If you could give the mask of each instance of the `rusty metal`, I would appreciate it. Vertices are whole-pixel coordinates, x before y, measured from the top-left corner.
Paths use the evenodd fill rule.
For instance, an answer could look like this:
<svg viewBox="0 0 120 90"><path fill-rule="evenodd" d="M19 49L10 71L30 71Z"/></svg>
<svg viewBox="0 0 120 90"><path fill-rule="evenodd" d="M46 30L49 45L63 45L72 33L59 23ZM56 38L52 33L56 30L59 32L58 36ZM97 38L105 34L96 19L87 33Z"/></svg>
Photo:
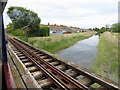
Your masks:
<svg viewBox="0 0 120 90"><path fill-rule="evenodd" d="M70 88L62 81L53 74L40 64L37 60L39 60L45 64L47 65L47 68L48 66L51 70L52 68L52 71L56 73L57 75L58 73L58 76L62 78L66 81L70 83L74 88L82 89L86 90L84 89L89 89L87 87L81 84L71 77L61 71L52 65L40 58L35 54L31 52L18 43L14 40L10 38L8 38L11 43L17 48L25 55L37 66L43 71L44 71L44 73L48 76L50 77L47 77L51 79L56 83L54 84L58 83L57 87L58 86L62 88L68 88L66 89ZM34 57L37 59L32 58ZM61 83L56 82L58 81ZM54 80L55 77L56 80Z"/></svg>
<svg viewBox="0 0 120 90"><path fill-rule="evenodd" d="M41 60L39 61L44 60L40 58L33 53L28 50L21 45L19 44L15 41L9 38L7 39L18 49L27 57L38 67L47 75L45 76L50 76L48 78L54 81L52 82L56 84L58 84L56 85L60 88L66 89L70 89L67 84L66 84L61 80L54 75L54 74L49 71L43 66L40 64L41 63L36 60ZM48 64L45 63L47 62L41 61L45 64L57 74L62 78L64 78L67 82L68 80L70 84L73 85L74 88L83 89L81 90L89 89L87 87L80 85L82 84L78 85L78 81L77 83L72 80L74 79L70 80L69 78L71 78L64 75L64 74L59 71L60 72L55 71L58 69L53 69L56 67L52 67ZM33 58L34 57L36 58Z"/></svg>

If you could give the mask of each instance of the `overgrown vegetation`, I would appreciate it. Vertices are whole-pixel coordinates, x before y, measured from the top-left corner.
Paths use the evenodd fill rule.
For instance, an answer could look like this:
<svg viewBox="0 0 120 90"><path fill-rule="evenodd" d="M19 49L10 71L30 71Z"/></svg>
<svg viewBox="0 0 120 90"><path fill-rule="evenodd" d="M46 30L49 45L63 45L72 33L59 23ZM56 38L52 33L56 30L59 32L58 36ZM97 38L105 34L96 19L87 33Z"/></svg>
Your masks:
<svg viewBox="0 0 120 90"><path fill-rule="evenodd" d="M43 49L52 53L57 53L59 51L72 45L78 41L89 37L95 34L97 32L85 32L81 33L76 33L70 34L56 35L48 37L37 37L29 38L29 43L32 44L32 45L37 47Z"/></svg>
<svg viewBox="0 0 120 90"><path fill-rule="evenodd" d="M93 71L98 74L108 78L112 80L117 83L118 83L118 39L115 35L113 36L110 32L106 32L102 34L101 34L98 46L97 57L95 59L95 64L93 66Z"/></svg>

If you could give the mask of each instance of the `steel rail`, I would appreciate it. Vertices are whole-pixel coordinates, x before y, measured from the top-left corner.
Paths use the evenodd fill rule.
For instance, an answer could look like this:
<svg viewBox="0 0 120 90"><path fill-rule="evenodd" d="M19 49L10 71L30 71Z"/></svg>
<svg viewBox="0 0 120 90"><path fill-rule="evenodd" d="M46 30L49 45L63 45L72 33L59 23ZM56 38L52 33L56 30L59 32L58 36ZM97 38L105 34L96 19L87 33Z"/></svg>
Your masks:
<svg viewBox="0 0 120 90"><path fill-rule="evenodd" d="M42 70L47 77L52 80L54 84L58 86L60 88L65 89L67 89L65 88L70 89L66 84L59 79L53 74L40 64L40 63L27 53L26 52L25 50L20 47L10 39L9 39L12 44L18 49L27 57L34 63L34 65L40 68L40 70ZM61 83L62 83L62 84L61 85Z"/></svg>
<svg viewBox="0 0 120 90"><path fill-rule="evenodd" d="M103 87L107 89L118 90L120 89L117 85L115 85L112 83L107 82L107 80L100 79L100 78L94 75L90 74L90 73L85 71L81 69L82 70L78 70L78 69L71 66L67 64L62 61L59 62L61 62L68 66L69 66L70 69L74 70L79 73L79 74L84 76L90 79L90 81L91 79L93 83L97 83ZM35 49L39 51L39 50L34 47L33 47L27 43L24 42L16 38L14 38L15 40L23 45L28 47L29 49L29 46L31 51L31 48ZM47 55L50 56L50 54L46 54L47 57ZM56 57L55 59L57 59ZM53 58L54 58L54 57L53 56ZM59 60L58 59L58 61L59 61ZM92 85L92 84L91 83L91 85Z"/></svg>
<svg viewBox="0 0 120 90"><path fill-rule="evenodd" d="M74 79L66 74L62 71L58 69L52 65L42 59L37 56L35 56L37 55L29 51L24 47L18 44L19 46L20 47L27 51L27 52L35 58L39 60L45 64L51 69L54 71L52 72L58 73L60 77L61 77L65 79L65 81L69 82L73 87L80 89L87 89L88 90L88 88ZM14 39L13 42L14 40L13 44L17 43ZM12 40L13 39L9 40L12 41ZM62 76L60 76L60 75L61 75Z"/></svg>

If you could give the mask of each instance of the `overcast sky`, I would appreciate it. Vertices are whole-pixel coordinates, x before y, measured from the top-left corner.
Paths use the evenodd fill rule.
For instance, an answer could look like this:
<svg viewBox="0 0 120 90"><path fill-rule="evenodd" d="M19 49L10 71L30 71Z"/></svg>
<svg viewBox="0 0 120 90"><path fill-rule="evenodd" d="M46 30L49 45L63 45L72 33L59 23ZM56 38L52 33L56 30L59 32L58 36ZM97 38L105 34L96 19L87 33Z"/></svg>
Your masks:
<svg viewBox="0 0 120 90"><path fill-rule="evenodd" d="M106 24L110 24L117 23L118 21L118 1L120 0L8 0L8 1L4 14L5 25L7 25L10 21L10 20L6 13L7 12L7 8L11 6L17 6L24 7L33 11L36 12L41 19L41 23L43 24L47 24L49 22L51 24L65 25L70 26L74 26L82 28L90 28L99 27L99 28L106 25Z"/></svg>

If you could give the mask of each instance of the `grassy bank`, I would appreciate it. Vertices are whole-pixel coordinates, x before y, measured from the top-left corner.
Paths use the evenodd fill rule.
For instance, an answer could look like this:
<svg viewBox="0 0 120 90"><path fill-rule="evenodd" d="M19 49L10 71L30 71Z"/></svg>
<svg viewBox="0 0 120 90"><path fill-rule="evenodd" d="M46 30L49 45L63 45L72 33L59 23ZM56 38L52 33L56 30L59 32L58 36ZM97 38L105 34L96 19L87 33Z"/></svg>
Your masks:
<svg viewBox="0 0 120 90"><path fill-rule="evenodd" d="M77 33L69 34L57 35L46 37L35 37L29 38L29 43L32 44L32 45L37 47L43 49L52 53L56 53L61 50L70 46L74 44L78 41L89 37L95 34L97 32L83 32L81 33Z"/></svg>
<svg viewBox="0 0 120 90"><path fill-rule="evenodd" d="M97 56L95 59L95 64L93 66L93 70L94 72L110 79L113 81L116 81L114 82L118 83L118 40L117 36L118 38L117 34L112 33L108 32L106 32L102 34L101 35L99 39L99 43L97 49L98 47Z"/></svg>

